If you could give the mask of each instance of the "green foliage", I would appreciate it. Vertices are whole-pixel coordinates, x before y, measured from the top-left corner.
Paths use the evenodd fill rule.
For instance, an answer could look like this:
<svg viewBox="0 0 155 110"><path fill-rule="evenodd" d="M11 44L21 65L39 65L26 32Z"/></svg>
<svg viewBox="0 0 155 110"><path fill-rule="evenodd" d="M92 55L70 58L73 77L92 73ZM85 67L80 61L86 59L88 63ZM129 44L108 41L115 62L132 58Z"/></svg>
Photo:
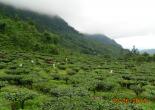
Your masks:
<svg viewBox="0 0 155 110"><path fill-rule="evenodd" d="M54 34L48 33L47 31L43 33L42 41L45 43L54 44L58 44L59 40L59 36Z"/></svg>
<svg viewBox="0 0 155 110"><path fill-rule="evenodd" d="M133 86L129 87L134 91L137 96L138 96L143 92L146 90L138 85L137 86L135 85Z"/></svg>
<svg viewBox="0 0 155 110"><path fill-rule="evenodd" d="M4 88L5 94L4 92L4 96L7 100L11 102L11 106L12 110L17 110L15 109L19 106L17 106L19 103L20 108L23 109L24 109L25 105L25 102L28 100L32 99L37 95L35 93L28 91L30 90L24 89L18 89L10 88L7 90L8 89L5 90ZM9 90L12 89L14 90Z"/></svg>
<svg viewBox="0 0 155 110"><path fill-rule="evenodd" d="M145 110L146 104L141 103L137 104L132 103L124 104L123 102L117 103L112 102L113 98L132 98L137 97L142 98L146 98L150 101L149 105L153 107L155 86L155 55L141 54L134 48L132 51L122 49L120 46L110 39L102 35L83 35L79 33L66 24L60 17L50 17L26 11L15 9L11 7L2 5L0 3L0 78L0 110L10 110L10 106L12 110L24 109L28 110L100 110ZM119 59L113 57L120 56Z"/></svg>
<svg viewBox="0 0 155 110"><path fill-rule="evenodd" d="M0 21L0 33L4 33L6 29L6 23L1 23Z"/></svg>
<svg viewBox="0 0 155 110"><path fill-rule="evenodd" d="M19 85L21 84L20 79L21 81L22 76L18 75L5 75L3 76L2 77L1 75L0 80L4 81L8 81L10 84L14 84Z"/></svg>
<svg viewBox="0 0 155 110"><path fill-rule="evenodd" d="M122 97L120 98L145 97L150 101L154 101L153 96L155 92L148 92L153 89L154 85L153 84L155 80L153 76L154 76L154 63L149 63L147 62L140 65L132 61L128 62L121 60L111 60L111 61L106 58L102 59L104 57L85 56L81 55L78 57L75 55L67 56L68 60L75 63L67 63L63 60L67 57L63 55L55 55L35 53L22 52L16 51L18 52L1 52L1 58L5 65L0 71L0 80L2 83L1 89L0 96L1 98L1 94L8 94L14 97L13 92L19 97L19 94L26 95L23 93L19 93L16 91L23 91L37 92L41 95L34 98L24 101L24 108L37 110L38 109L58 109L58 110L62 107L67 110L73 109L77 109L83 110L88 109L99 110L114 110L118 107L118 110L124 110L122 109L131 110L136 109L142 110L142 103L139 104L141 107L133 105L118 103L111 102L113 98ZM22 108L22 103L20 100L14 102L6 99L5 97L2 102L2 106L0 109L4 109L6 103L9 103L11 108L15 110ZM13 89L15 85L21 88L18 90ZM55 69L52 64L57 64ZM44 97L46 97L40 101L40 97ZM62 68L57 66L61 64ZM113 73L109 72L113 69ZM50 99L54 101L46 101ZM6 90L5 89L11 87L11 88ZM150 85L153 88L149 88ZM6 84L4 83L6 80Z"/></svg>
<svg viewBox="0 0 155 110"><path fill-rule="evenodd" d="M67 52L67 50L68 50L74 53L75 49L78 53L80 52L85 54L96 55L105 54L111 56L116 56L114 57L121 55L122 51L124 51L120 45L119 45L114 41L110 39L104 35L93 35L93 38L91 35L87 35L79 33L79 32L72 27L68 25L68 23L61 18L57 16L52 16L52 17L45 15L43 15L29 11L22 10L14 8L13 7L2 4L0 4L0 17L3 17L2 22L0 22L1 26L0 30L4 32L5 36L5 38L3 34L3 43L7 44L7 48L13 48L24 50L43 52L47 53L48 52L55 54L57 54L59 50L55 50L59 47L57 45L58 45ZM56 45L56 48L52 46L55 45ZM49 45L54 44L50 47ZM6 27L7 25L7 29L5 29ZM5 46L6 49L6 45L2 45Z"/></svg>
<svg viewBox="0 0 155 110"><path fill-rule="evenodd" d="M31 71L26 68L18 68L16 69L10 69L5 72L8 74L14 74L15 75L26 74L31 73L29 72Z"/></svg>
<svg viewBox="0 0 155 110"><path fill-rule="evenodd" d="M61 64L57 66L60 70L65 70L66 68L66 66Z"/></svg>
<svg viewBox="0 0 155 110"><path fill-rule="evenodd" d="M74 110L81 109L79 110L91 109L96 108L92 106L94 105L90 105L94 102L92 101L91 100L87 98L87 101L85 97L81 98L79 97L75 97L72 99L71 99L68 97L64 97L57 99L53 99L44 103L42 106L42 110L54 110L52 109L57 110ZM55 103L56 102L58 103Z"/></svg>
<svg viewBox="0 0 155 110"><path fill-rule="evenodd" d="M114 85L110 83L101 81L97 81L99 82L94 82L92 86L91 84L91 88L90 86L89 90L94 92L95 93L97 92L95 91L101 92L105 92L112 91L114 89Z"/></svg>
<svg viewBox="0 0 155 110"><path fill-rule="evenodd" d="M76 70L72 69L68 69L67 72L68 75L74 75L78 72Z"/></svg>
<svg viewBox="0 0 155 110"><path fill-rule="evenodd" d="M67 75L63 76L62 78L66 83L67 84L68 84L69 78L69 76Z"/></svg>
<svg viewBox="0 0 155 110"><path fill-rule="evenodd" d="M129 80L121 80L123 81L119 81L119 85L120 83L121 87L126 87L124 88L130 89L130 86L137 84L133 81Z"/></svg>
<svg viewBox="0 0 155 110"><path fill-rule="evenodd" d="M29 88L32 88L32 86L34 82L34 77L36 76L32 76L28 75L30 76L26 76L21 79L21 85L25 86Z"/></svg>
<svg viewBox="0 0 155 110"><path fill-rule="evenodd" d="M54 81L55 80L61 80L61 78L60 74L56 73L55 73L51 75Z"/></svg>
<svg viewBox="0 0 155 110"><path fill-rule="evenodd" d="M5 87L8 83L7 81L0 81L0 91L1 89L1 88Z"/></svg>
<svg viewBox="0 0 155 110"><path fill-rule="evenodd" d="M1 62L0 65L0 69L2 69L6 67L6 64L3 62Z"/></svg>

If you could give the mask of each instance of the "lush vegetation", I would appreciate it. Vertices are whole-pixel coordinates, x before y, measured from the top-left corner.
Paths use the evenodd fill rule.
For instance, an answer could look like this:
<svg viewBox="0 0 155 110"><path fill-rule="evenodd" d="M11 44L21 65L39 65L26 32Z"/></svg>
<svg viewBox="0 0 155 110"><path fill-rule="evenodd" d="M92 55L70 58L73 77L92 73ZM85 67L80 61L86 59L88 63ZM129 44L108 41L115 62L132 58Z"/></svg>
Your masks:
<svg viewBox="0 0 155 110"><path fill-rule="evenodd" d="M21 21L21 19L24 23L27 22L32 25L35 25L35 29L40 32L42 33L43 32L48 31L54 34L59 36L61 39L59 43L61 46L62 47L66 49L66 48L72 51L72 52L75 50L80 52L81 53L97 55L100 54L106 54L112 56L119 56L122 52L123 51L122 47L112 40L103 35L100 35L100 37L95 37L91 37L91 35L86 35L81 33L77 31L66 23L63 19L57 16L49 16L42 14L37 13L25 10L16 9L10 6L0 4L0 13L4 16L6 16L17 21ZM16 23L11 25L15 25L16 27ZM19 26L16 30L16 32L18 28L20 28ZM29 33L30 28L29 30L27 30ZM28 26L24 26L24 27L28 27ZM101 43L100 41L101 39L102 41ZM31 37L34 36L33 34ZM31 26L29 26L29 27L33 27ZM38 33L39 32L35 33L38 34ZM30 31L31 32L34 30ZM95 34L94 36L96 36ZM99 38L99 40L97 39Z"/></svg>
<svg viewBox="0 0 155 110"><path fill-rule="evenodd" d="M63 110L83 110L87 109L94 110L143 110L154 109L155 105L154 106L155 84L155 61L144 61L140 63L132 59L135 59L135 57L130 58L126 63L125 59L111 59L103 57L96 56L80 55L66 55L68 56L61 55L41 54L33 52L19 52L1 51L0 56L0 92L0 102L1 104L0 109L5 110L16 110L20 109L29 110ZM114 102L113 99L121 99L123 100L127 98L130 99L138 98L139 100L146 99L147 102Z"/></svg>
<svg viewBox="0 0 155 110"><path fill-rule="evenodd" d="M96 35L97 39L91 38L93 36L81 36L76 34L76 38L74 38L75 33L68 32L59 25L64 32L55 30L48 27L44 27L45 24L39 24L39 26L30 20L25 20L20 16L8 16L10 15L8 6L1 5L5 11L0 11L0 84L0 110L73 110L154 110L155 106L155 55L150 55L146 53L140 54L134 47L132 51L123 50L118 44L113 45L114 41L109 41L108 45L101 42L100 38ZM106 47L109 50L103 50L104 52L99 52ZM116 56L116 51L118 51L122 51ZM83 49L89 47L91 50ZM63 43L68 43L64 47ZM11 15L14 13L15 9L14 9ZM27 13L24 11L19 11L20 12ZM58 25L60 23L54 22ZM76 31L73 28L72 31ZM68 39L72 38L72 40Z"/></svg>

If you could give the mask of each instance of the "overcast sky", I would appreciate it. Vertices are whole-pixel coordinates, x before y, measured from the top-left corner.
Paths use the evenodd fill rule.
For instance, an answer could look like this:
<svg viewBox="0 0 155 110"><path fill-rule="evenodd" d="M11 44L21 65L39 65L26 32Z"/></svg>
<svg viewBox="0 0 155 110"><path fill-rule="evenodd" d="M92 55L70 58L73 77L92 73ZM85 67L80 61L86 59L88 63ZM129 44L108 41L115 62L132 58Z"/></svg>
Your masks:
<svg viewBox="0 0 155 110"><path fill-rule="evenodd" d="M119 43L125 48L131 48L134 44L137 48L142 49L155 48L155 12L154 14L155 6L155 0L0 0L2 2L3 2L17 6L23 8L27 8L36 11L42 12L51 15L56 14L60 16L64 19L72 26L76 29L81 32L88 33L99 33L104 34L114 39Z"/></svg>

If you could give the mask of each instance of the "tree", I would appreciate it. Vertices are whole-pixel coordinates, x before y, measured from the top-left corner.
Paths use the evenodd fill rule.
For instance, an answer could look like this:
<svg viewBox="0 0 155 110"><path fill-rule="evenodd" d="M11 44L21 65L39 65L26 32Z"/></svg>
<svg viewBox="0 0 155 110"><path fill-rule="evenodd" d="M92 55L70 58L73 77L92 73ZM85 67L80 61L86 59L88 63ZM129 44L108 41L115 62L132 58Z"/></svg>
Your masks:
<svg viewBox="0 0 155 110"><path fill-rule="evenodd" d="M138 97L143 91L145 91L145 89L144 89L139 85L133 85L132 87L131 85L131 88L135 93Z"/></svg>
<svg viewBox="0 0 155 110"><path fill-rule="evenodd" d="M152 58L154 62L155 60L155 53L152 57L154 58Z"/></svg>
<svg viewBox="0 0 155 110"><path fill-rule="evenodd" d="M28 100L33 99L36 95L36 93L34 93L26 89L16 89L12 88L8 90L5 92L4 91L4 96L7 100L11 102L11 110L17 110L18 104L22 110L23 108L24 110L25 105L25 102Z"/></svg>
<svg viewBox="0 0 155 110"><path fill-rule="evenodd" d="M139 53L138 48L137 50L135 46L133 46L133 49L131 51L133 55L138 55Z"/></svg>
<svg viewBox="0 0 155 110"><path fill-rule="evenodd" d="M123 81L119 81L119 83L121 87L126 87L124 88L130 89L130 86L135 84L135 82L130 80L121 80Z"/></svg>
<svg viewBox="0 0 155 110"><path fill-rule="evenodd" d="M107 82L99 81L95 82L93 82L93 83L89 89L89 90L94 92L95 95L96 91L101 91L105 92L110 91L114 88L114 85Z"/></svg>
<svg viewBox="0 0 155 110"><path fill-rule="evenodd" d="M43 38L42 38L44 43L55 44L57 44L59 40L59 36L56 35L48 32L46 30L43 34Z"/></svg>
<svg viewBox="0 0 155 110"><path fill-rule="evenodd" d="M0 23L0 32L4 32L6 28L6 23Z"/></svg>
<svg viewBox="0 0 155 110"><path fill-rule="evenodd" d="M149 57L149 54L146 52L145 51L142 55L142 56L147 57Z"/></svg>

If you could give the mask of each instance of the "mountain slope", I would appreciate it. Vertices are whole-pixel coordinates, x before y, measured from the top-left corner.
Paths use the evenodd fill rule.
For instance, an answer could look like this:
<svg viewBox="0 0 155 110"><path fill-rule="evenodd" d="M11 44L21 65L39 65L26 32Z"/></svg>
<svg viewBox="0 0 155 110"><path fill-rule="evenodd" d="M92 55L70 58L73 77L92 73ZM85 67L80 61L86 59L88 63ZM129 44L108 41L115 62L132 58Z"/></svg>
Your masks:
<svg viewBox="0 0 155 110"><path fill-rule="evenodd" d="M121 45L117 44L113 39L111 39L104 35L100 34L95 34L91 35L89 34L85 34L85 36L87 39L91 39L95 45L96 42L101 45L100 49L104 48L102 47L103 45L105 49L106 47L106 49L102 50L99 51L101 51L105 53L111 52L109 53L116 54L117 53L118 54L122 53L124 51L125 53L125 50L122 49ZM105 50L107 49L108 49L109 50Z"/></svg>
<svg viewBox="0 0 155 110"><path fill-rule="evenodd" d="M55 34L47 32L40 33L36 28L35 25L30 24L29 22L14 19L8 18L10 17L5 17L0 14L0 50L12 50L21 51L19 50L26 51L36 51L40 52L49 53L57 54L58 52L58 44L59 36Z"/></svg>
<svg viewBox="0 0 155 110"><path fill-rule="evenodd" d="M80 33L70 26L61 18L57 16L50 16L26 10L17 9L11 6L5 5L1 3L0 6L0 10L1 16L5 17L12 20L17 21L27 22L31 25L33 25L35 26L37 31L39 31L35 33L40 33L40 34L46 31L48 31L60 37L60 41L59 43L61 47L68 49L72 51L76 51L87 54L104 54L109 55L116 56L120 55L123 50L122 47L112 40L106 37L106 40L104 36L99 38L103 39L101 40L96 36L88 37L87 35ZM17 32L19 31L17 30L16 30ZM44 37L43 35L42 37Z"/></svg>
<svg viewBox="0 0 155 110"><path fill-rule="evenodd" d="M155 54L155 49L146 49L139 52L144 53L145 53L145 52L149 54Z"/></svg>
<svg viewBox="0 0 155 110"><path fill-rule="evenodd" d="M122 47L116 43L113 39L111 39L104 35L100 34L95 34L93 35L86 35L89 37L97 41L107 45L113 45L118 47Z"/></svg>
<svg viewBox="0 0 155 110"><path fill-rule="evenodd" d="M19 9L15 8L12 6L6 5L2 3L0 3L0 11L3 15L8 16L12 18L19 18L23 20L24 20L28 21L27 20L31 21L37 25L37 28L41 31L46 30L51 31L57 33L55 32L64 33L62 34L67 33L76 33L77 35L78 31L77 31L72 27L68 25L68 23L63 20L63 19L56 15L50 16L43 14L39 14L41 13L34 12L24 9Z"/></svg>

